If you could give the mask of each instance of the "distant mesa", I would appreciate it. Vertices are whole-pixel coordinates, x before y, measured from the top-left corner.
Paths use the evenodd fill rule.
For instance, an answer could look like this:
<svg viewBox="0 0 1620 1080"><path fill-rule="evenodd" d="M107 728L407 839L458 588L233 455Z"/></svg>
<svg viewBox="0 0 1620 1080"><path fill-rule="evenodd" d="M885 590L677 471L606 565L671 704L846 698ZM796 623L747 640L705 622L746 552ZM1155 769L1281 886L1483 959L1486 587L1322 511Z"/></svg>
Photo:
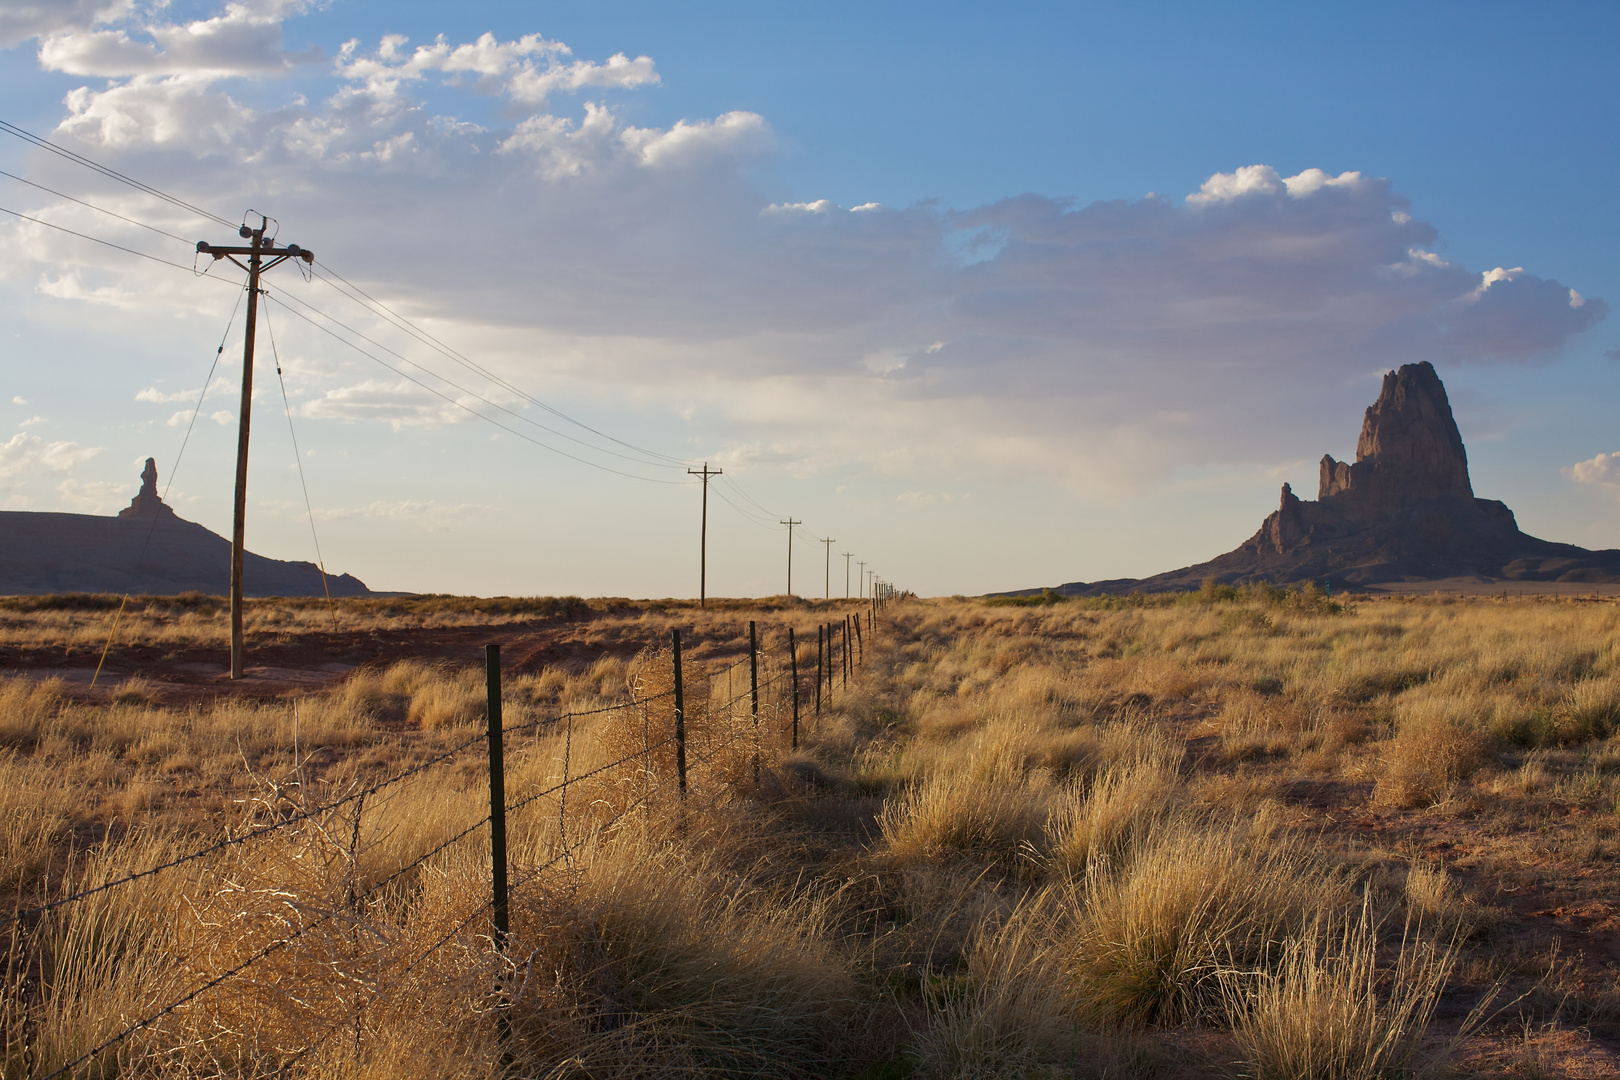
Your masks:
<svg viewBox="0 0 1620 1080"><path fill-rule="evenodd" d="M181 518L160 498L155 460L148 458L141 476L141 487L130 504L115 517L60 513L0 512L0 595L33 595L72 592L93 592L171 595L194 591L219 595L229 592L230 542L200 525ZM325 596L319 567L312 563L274 560L248 552L244 553L243 588L245 596ZM372 596L365 584L346 573L326 577L332 596Z"/></svg>
<svg viewBox="0 0 1620 1080"><path fill-rule="evenodd" d="M1368 586L1448 580L1610 584L1620 582L1620 550L1595 551L1539 539L1519 531L1513 512L1503 502L1475 497L1469 477L1466 451L1444 388L1432 365L1423 361L1386 373L1378 399L1366 412L1353 463L1321 458L1317 502L1301 500L1284 483L1279 505L1251 539L1233 551L1202 564L1148 578L1065 584L1056 590L1066 596L1191 589L1212 576L1219 584L1329 582L1338 586Z"/></svg>

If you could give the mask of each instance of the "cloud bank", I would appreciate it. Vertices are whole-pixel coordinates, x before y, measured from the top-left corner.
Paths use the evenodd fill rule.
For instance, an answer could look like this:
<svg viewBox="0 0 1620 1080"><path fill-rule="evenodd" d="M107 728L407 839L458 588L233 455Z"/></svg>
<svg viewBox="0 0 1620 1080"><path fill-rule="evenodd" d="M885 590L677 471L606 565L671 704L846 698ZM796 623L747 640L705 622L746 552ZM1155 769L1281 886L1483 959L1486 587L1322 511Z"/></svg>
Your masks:
<svg viewBox="0 0 1620 1080"><path fill-rule="evenodd" d="M583 59L542 34L413 45L397 35L334 44L330 57L285 52L280 26L302 3L230 4L213 18L171 25L119 5L15 9L0 30L36 38L42 67L104 80L71 91L55 139L220 212L266 206L325 261L527 386L565 385L586 396L664 402L670 416L702 413L712 448L757 447L823 468L852 464L901 476L1016 467L1088 490L1126 490L1190 466L1287 461L1345 395L1360 403L1369 373L1422 358L1444 365L1544 360L1607 315L1607 304L1519 267L1465 268L1435 254L1440 237L1385 178L1310 169L1288 177L1263 164L1215 171L1197 192L1090 203L1028 193L971 209L800 201L750 179L776 152L767 118L743 110L638 128L615 110L614 95L654 92L660 78L651 57ZM0 228L10 281L97 304L198 304L192 281L165 282L35 226ZM394 426L451 423L465 414L375 370L335 361L313 379L303 415ZM279 106L252 107L232 95L320 63L325 95L313 103L289 89ZM425 90L499 98L508 118L489 127L425 107ZM215 229L145 199L117 196L125 213L181 230ZM79 207L44 205L53 219L109 236L109 224Z"/></svg>

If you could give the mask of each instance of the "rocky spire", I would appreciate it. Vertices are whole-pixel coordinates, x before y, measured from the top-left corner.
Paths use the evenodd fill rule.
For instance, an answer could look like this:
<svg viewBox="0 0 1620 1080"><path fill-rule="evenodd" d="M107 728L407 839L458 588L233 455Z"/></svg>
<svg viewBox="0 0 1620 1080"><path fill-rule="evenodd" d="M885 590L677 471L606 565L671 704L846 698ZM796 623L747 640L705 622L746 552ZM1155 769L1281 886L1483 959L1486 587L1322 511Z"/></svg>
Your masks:
<svg viewBox="0 0 1620 1080"><path fill-rule="evenodd" d="M1320 464L1319 498L1374 511L1393 511L1422 500L1445 496L1472 500L1465 449L1443 386L1432 365L1425 361L1386 373L1378 401L1366 411L1354 463L1339 462L1325 455Z"/></svg>
<svg viewBox="0 0 1620 1080"><path fill-rule="evenodd" d="M142 486L130 505L118 514L119 518L165 515L173 515L174 511L163 502L157 491L157 471L154 458L148 457L141 475Z"/></svg>

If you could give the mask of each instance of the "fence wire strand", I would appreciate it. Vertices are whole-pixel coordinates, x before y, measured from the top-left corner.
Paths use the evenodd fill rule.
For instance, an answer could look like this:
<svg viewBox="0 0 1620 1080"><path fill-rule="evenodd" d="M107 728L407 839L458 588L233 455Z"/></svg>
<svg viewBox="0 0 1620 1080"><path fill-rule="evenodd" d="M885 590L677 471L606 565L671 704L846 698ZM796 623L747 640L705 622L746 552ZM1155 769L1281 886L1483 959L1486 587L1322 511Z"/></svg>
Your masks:
<svg viewBox="0 0 1620 1080"><path fill-rule="evenodd" d="M28 909L21 910L0 918L0 929L35 914L41 914L125 884L136 881L308 820L324 816L348 803L374 794L446 760L484 738L479 734L401 773L311 810L302 812L272 824L252 828L238 836L228 837L206 847L135 873Z"/></svg>
<svg viewBox="0 0 1620 1080"><path fill-rule="evenodd" d="M530 869L513 883L513 891L531 885L547 870L564 861L573 866L572 855L586 840L570 846L567 835L567 788L639 759L643 767L643 795L601 824L592 835L625 819L639 807L650 808L652 752L679 741L673 736L651 743L649 704L673 695L673 690L590 710L574 710L501 729L502 736L559 724L565 725L563 780L503 807L509 814L559 791L559 850L548 861ZM327 815L346 804L364 799L448 759L487 737L483 732L383 781L270 825L255 828L161 864L0 919L0 928L252 840ZM574 719L642 707L643 748L576 776L570 776ZM253 955L129 1027L42 1079L56 1080L160 1020L337 916L333 910L257 950ZM351 908L494 820L489 813L381 879L348 901ZM409 973L493 906L490 897L403 968L402 975ZM760 720L755 712L752 724L693 755L693 766L706 766L728 747L752 734L757 750ZM758 684L769 712L780 721L781 702L770 703L768 690L782 682L786 673L779 663L774 673ZM752 687L719 703L729 726L736 728L735 705L756 693ZM740 660L708 676L711 689L722 674L728 679L747 660ZM769 671L772 655L760 650L754 659ZM324 1038L298 1052L293 1061L311 1052ZM718 805L723 792L707 803L705 809Z"/></svg>

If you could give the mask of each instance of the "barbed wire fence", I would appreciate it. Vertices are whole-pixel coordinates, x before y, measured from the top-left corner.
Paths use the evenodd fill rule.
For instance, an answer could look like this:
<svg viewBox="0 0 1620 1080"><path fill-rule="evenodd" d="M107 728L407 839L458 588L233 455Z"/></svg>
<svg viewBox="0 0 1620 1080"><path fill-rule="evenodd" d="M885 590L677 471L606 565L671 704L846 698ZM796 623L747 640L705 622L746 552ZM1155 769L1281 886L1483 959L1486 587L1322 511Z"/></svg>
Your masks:
<svg viewBox="0 0 1620 1080"><path fill-rule="evenodd" d="M574 868L574 858L591 844L638 819L649 834L656 803L674 808L678 830L695 814L713 811L760 784L763 765L798 747L804 699L796 637L790 628L782 652L761 648L756 624L750 621L748 655L702 674L703 685L688 693L680 629L673 630L669 649L649 650L629 688L628 700L592 709L574 709L512 725L503 724L499 646L486 646L487 729L401 771L311 807L301 784L298 797L261 800L260 811L273 819L242 824L219 840L154 865L0 916L0 931L9 937L3 990L13 1001L50 992L44 957L29 947L66 908L222 854L243 855L258 841L301 828L335 846L348 864L342 904L296 894L283 883L267 891L286 912L273 920L284 929L256 946L237 940L246 955L230 954L217 971L201 973L196 984L46 1072L14 1030L4 1031L7 1057L26 1062L23 1075L41 1080L124 1071L118 1052L140 1033L156 1031L164 1021L221 987L251 980L254 969L276 953L288 953L318 929L337 924L351 928L350 940L358 944L364 911L410 875L483 830L490 829L490 888L472 908L448 919L448 927L400 967L401 956L385 956L365 977L348 979L361 986L345 1016L282 1061L283 1070L350 1026L358 1033L361 1015L388 992L384 974L396 966L401 980L456 939L466 937L487 914L492 925L472 935L500 958L510 934L508 906L513 892L529 889L559 867ZM488 747L490 807L486 813L361 889L357 849L367 801L469 752L481 741ZM877 604L871 610L819 628L815 700L819 714L864 659L860 622L875 633ZM509 802L506 796L506 749L513 738L533 736L533 753L547 736L560 745L560 777ZM543 857L526 866L511 867L506 848L507 818L554 801L557 821ZM575 721L594 721L596 741L613 755L609 761L576 767ZM517 985L505 977L493 1007L503 1048L509 1032L508 1011ZM569 799L570 789L591 795L583 804ZM344 830L349 829L348 850L332 839ZM842 679L834 679L835 651ZM27 1002L19 1007L27 1029Z"/></svg>

